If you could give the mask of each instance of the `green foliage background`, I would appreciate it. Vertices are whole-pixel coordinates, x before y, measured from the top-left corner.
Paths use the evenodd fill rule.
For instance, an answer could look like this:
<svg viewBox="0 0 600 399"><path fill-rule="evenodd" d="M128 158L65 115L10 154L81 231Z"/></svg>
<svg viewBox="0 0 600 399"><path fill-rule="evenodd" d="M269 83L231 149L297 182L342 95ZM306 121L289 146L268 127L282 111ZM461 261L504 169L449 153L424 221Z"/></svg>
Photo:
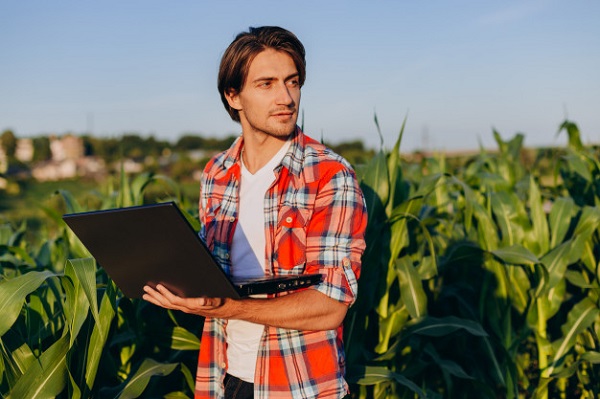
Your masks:
<svg viewBox="0 0 600 399"><path fill-rule="evenodd" d="M583 145L577 125L565 120L559 131L570 139L566 148L540 152L525 163L522 134L506 141L494 131L498 152L482 152L455 164L442 154L408 162L399 155L403 128L392 151L379 151L357 170L369 209L367 241L357 303L351 308L345 323L347 374L355 398L597 398L600 394L600 302L599 298L600 258L600 168L598 148ZM192 398L201 319L125 298L61 221L61 211L74 212L90 209L76 201L68 191L57 190L60 207L43 209L56 225L56 232L34 247L26 238L27 225L3 224L0 230L0 395L9 398L132 398L139 397ZM194 220L196 203L183 194L180 186L165 176L145 173L129 179L124 176L98 193L94 208L130 206L150 201L175 200Z"/></svg>

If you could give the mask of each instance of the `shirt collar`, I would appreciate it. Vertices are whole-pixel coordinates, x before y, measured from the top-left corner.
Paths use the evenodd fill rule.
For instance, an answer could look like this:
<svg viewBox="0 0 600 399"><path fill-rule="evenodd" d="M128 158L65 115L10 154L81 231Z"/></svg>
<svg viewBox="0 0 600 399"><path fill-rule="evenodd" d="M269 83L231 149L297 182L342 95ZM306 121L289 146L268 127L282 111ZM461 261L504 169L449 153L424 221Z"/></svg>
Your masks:
<svg viewBox="0 0 600 399"><path fill-rule="evenodd" d="M292 134L290 147L283 158L279 168L283 167L287 168L291 175L300 176L302 170L303 156L305 148L305 135L297 125L295 130ZM224 170L228 170L238 162L241 156L241 152L243 145L243 137L240 135L234 142L230 148L225 153L221 165Z"/></svg>

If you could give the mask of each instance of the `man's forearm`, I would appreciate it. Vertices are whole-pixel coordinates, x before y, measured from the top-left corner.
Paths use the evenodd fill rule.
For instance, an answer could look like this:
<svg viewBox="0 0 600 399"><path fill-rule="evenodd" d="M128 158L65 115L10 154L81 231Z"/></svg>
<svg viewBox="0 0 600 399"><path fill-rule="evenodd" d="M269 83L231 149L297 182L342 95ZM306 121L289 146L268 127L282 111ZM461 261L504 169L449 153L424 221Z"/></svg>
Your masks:
<svg viewBox="0 0 600 399"><path fill-rule="evenodd" d="M144 299L154 304L165 308L178 310L206 317L243 320L265 325L283 328L309 331L335 329L342 323L347 311L348 306L313 289L308 289L277 298L262 299L248 298L238 300L217 298L184 298L174 295L163 286L159 285L155 288L145 286Z"/></svg>
<svg viewBox="0 0 600 399"><path fill-rule="evenodd" d="M238 319L275 327L300 330L328 330L337 328L343 321L347 311L347 305L333 299L313 289L309 289L277 298L267 299L258 299L250 298L239 300L227 300L224 305L232 309L231 319Z"/></svg>

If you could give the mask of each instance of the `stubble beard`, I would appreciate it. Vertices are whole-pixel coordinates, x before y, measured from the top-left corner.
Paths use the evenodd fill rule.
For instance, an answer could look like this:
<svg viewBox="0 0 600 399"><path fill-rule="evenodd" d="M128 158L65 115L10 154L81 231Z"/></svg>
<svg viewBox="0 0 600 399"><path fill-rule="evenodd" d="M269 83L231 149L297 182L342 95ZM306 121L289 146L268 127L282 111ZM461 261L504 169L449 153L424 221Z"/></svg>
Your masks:
<svg viewBox="0 0 600 399"><path fill-rule="evenodd" d="M282 140L286 139L295 131L297 122L297 113L294 109L294 113L291 117L290 116L291 120L285 122L281 122L277 120L277 118L272 115L270 115L266 122L261 126L255 123L250 120L246 119L249 126L252 131L258 134L268 136Z"/></svg>

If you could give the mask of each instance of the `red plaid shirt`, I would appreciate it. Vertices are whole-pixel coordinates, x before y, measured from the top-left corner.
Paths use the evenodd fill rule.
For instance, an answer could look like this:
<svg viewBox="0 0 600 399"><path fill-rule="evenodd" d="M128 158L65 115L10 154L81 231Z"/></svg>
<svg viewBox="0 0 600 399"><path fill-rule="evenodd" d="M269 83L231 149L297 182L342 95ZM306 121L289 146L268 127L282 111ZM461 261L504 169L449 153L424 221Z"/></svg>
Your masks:
<svg viewBox="0 0 600 399"><path fill-rule="evenodd" d="M276 181L267 192L265 205L266 273L278 275L313 273L317 272L323 274L323 282L311 288L350 306L356 297L362 254L365 248L366 210L362 193L350 165L341 157L301 132L299 127L293 136L291 145L279 166L275 169ZM335 330L319 331L300 331L266 326L261 340L256 367L254 386L255 398L339 398L347 394L348 388L344 378L345 362L341 326ZM237 219L242 139L240 138L226 151L213 158L206 167L202 179L199 211L203 229L201 235L227 274L232 267L229 258L230 248ZM223 398L223 379L227 368L225 326L227 320L206 318L201 343L195 393L195 398Z"/></svg>

